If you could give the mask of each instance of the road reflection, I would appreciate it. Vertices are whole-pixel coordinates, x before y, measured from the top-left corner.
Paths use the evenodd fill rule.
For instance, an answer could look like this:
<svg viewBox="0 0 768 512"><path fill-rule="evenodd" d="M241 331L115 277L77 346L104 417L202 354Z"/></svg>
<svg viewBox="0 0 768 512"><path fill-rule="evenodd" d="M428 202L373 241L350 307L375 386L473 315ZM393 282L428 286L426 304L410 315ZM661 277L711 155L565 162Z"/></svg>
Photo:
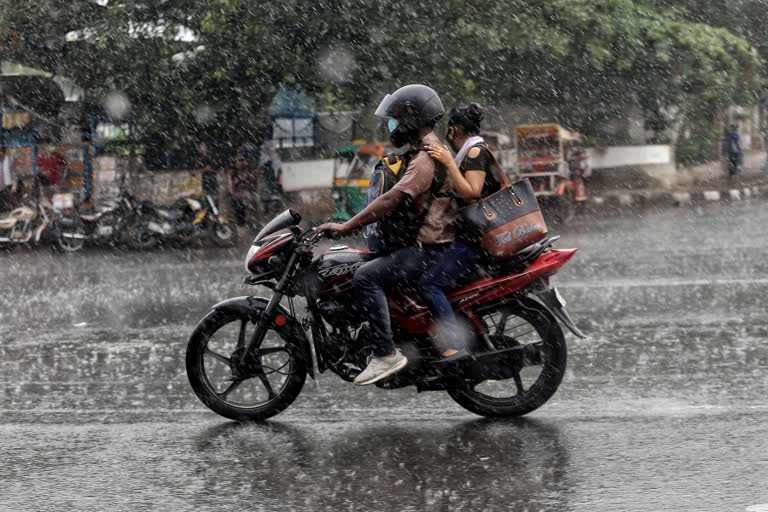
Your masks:
<svg viewBox="0 0 768 512"><path fill-rule="evenodd" d="M354 427L340 423L314 424L310 426L273 422L258 424L223 423L206 431L195 441L201 462L196 472L203 475L205 494L232 493L250 495L268 508L290 508L310 506L316 509L409 510L474 510L497 509L566 510L568 493L568 450L557 427L551 423L528 419L497 421L481 419L448 426L394 425L365 425Z"/></svg>

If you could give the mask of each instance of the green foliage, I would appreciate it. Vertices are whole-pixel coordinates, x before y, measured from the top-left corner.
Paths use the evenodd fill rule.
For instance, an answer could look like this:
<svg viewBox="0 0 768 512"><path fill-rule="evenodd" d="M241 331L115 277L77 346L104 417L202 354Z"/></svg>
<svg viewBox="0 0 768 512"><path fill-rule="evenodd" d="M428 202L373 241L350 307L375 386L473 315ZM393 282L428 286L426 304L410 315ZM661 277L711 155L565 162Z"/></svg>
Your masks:
<svg viewBox="0 0 768 512"><path fill-rule="evenodd" d="M701 4L726 5L724 0L678 2L615 0L553 0L545 3L526 0L449 0L433 3L404 0L280 0L185 0L110 2L103 8L90 1L33 0L0 0L0 46L4 58L69 76L86 90L89 106L98 108L111 91L121 91L132 103L132 114L147 139L189 140L202 137L234 143L259 138L265 107L280 84L296 85L315 96L323 106L350 108L374 105L385 92L410 82L429 83L442 94L447 105L472 98L491 105L518 103L544 108L554 119L604 141L621 139L608 122L623 118L631 107L645 114L648 128L660 134L681 115L714 111L734 102L746 103L753 97L761 62L750 41L761 51L768 46L768 38L744 15L730 24L713 23L714 15L699 19L693 16ZM755 1L742 2L765 20L768 10ZM82 35L81 40L64 44L64 35L76 29ZM179 26L193 36L179 39Z"/></svg>
<svg viewBox="0 0 768 512"><path fill-rule="evenodd" d="M684 165L693 165L709 161L716 160L719 156L718 151L721 143L722 131L719 125L711 119L699 119L687 124L686 128L678 139L676 146L676 160Z"/></svg>

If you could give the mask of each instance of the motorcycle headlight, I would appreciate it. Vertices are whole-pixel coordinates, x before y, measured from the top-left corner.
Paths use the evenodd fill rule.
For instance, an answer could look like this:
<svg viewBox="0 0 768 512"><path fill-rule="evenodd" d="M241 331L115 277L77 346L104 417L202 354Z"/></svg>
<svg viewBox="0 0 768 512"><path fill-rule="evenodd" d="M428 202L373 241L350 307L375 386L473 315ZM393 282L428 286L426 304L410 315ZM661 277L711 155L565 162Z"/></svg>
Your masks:
<svg viewBox="0 0 768 512"><path fill-rule="evenodd" d="M253 256L257 253L261 246L257 245L252 245L249 250L245 259L245 268L246 272L250 273L249 264L250 261Z"/></svg>

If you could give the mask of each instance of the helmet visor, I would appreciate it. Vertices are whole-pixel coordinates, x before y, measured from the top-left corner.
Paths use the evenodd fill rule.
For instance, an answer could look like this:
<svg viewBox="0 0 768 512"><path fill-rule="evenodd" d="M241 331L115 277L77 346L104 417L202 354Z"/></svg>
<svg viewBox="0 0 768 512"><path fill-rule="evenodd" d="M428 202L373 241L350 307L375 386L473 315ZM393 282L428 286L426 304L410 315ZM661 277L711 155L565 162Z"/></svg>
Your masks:
<svg viewBox="0 0 768 512"><path fill-rule="evenodd" d="M394 96L388 93L382 100L376 110L375 115L379 117L392 117L391 107L395 100Z"/></svg>

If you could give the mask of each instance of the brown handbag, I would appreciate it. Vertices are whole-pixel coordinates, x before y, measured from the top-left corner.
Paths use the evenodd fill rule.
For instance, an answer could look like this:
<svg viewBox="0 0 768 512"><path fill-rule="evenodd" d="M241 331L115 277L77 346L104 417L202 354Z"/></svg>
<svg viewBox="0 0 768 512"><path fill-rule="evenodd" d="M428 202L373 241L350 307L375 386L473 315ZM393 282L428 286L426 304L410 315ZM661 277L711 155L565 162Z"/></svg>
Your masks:
<svg viewBox="0 0 768 512"><path fill-rule="evenodd" d="M548 231L536 197L529 180L524 179L511 184L492 152L498 180L501 186L500 190L459 210L463 230L468 230L490 256L500 259L509 257L523 249L545 238Z"/></svg>

